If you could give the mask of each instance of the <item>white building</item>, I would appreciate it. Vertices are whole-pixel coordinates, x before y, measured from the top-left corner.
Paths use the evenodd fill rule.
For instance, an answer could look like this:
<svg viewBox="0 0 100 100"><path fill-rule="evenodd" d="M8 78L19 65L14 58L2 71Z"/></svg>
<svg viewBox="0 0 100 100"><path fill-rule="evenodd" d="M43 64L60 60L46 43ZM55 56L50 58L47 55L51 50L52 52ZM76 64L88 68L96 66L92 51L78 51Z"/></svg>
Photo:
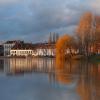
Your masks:
<svg viewBox="0 0 100 100"><path fill-rule="evenodd" d="M96 49L98 50L96 50L98 55L99 53L100 55L100 43L99 43L97 44L96 45Z"/></svg>
<svg viewBox="0 0 100 100"><path fill-rule="evenodd" d="M39 46L38 46L36 50L37 50L37 56L55 56L55 45L53 44L43 44Z"/></svg>
<svg viewBox="0 0 100 100"><path fill-rule="evenodd" d="M21 42L23 41L18 41L20 40L16 41L8 41L3 44L4 48L4 56L10 56L10 51L13 46L17 43Z"/></svg>
<svg viewBox="0 0 100 100"><path fill-rule="evenodd" d="M10 51L10 56L55 56L55 50L54 45L44 44L46 43L42 44L32 44L34 45L30 44L18 44L13 47Z"/></svg>
<svg viewBox="0 0 100 100"><path fill-rule="evenodd" d="M10 56L27 56L31 55L32 57L33 52L33 48L32 44L26 43L28 44L24 43L18 43L14 46L13 47L10 51Z"/></svg>
<svg viewBox="0 0 100 100"><path fill-rule="evenodd" d="M7 42L3 44L4 48L4 56L9 56L10 55L10 51L13 46L15 45L15 42L11 41L7 41Z"/></svg>
<svg viewBox="0 0 100 100"><path fill-rule="evenodd" d="M54 49L51 49L47 48L49 49L45 48L44 49L42 48L39 49L38 47L37 51L37 55L40 56L54 56L55 54Z"/></svg>
<svg viewBox="0 0 100 100"><path fill-rule="evenodd" d="M13 49L11 50L10 51L10 55L13 56L27 56L31 55L32 57L33 50L29 49L25 50L26 49L15 50L17 49Z"/></svg>

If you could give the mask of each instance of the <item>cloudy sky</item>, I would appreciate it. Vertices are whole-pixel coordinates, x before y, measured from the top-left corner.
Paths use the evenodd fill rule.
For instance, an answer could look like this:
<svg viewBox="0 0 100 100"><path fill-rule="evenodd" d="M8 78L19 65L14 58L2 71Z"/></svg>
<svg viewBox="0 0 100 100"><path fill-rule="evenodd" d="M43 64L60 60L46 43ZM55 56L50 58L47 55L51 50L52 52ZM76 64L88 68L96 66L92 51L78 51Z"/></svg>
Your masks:
<svg viewBox="0 0 100 100"><path fill-rule="evenodd" d="M0 0L0 40L7 40L12 39L10 40L16 39L20 39L31 42L45 41L48 36L50 32L55 32L61 34L65 33L72 34L74 33L75 28L76 28L81 14L82 14L87 11L92 11L93 13L100 14L100 0Z"/></svg>

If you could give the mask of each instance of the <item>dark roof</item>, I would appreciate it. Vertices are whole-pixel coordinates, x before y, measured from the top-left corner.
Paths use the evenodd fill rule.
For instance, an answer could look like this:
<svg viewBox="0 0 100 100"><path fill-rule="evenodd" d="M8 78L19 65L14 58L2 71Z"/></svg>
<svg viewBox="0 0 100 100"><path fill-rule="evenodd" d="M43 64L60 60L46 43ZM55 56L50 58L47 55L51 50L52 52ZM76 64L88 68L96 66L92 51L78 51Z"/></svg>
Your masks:
<svg viewBox="0 0 100 100"><path fill-rule="evenodd" d="M42 43L44 44L40 44L36 45L36 48L43 49L48 48L52 49L50 48L55 48L55 44L54 44Z"/></svg>
<svg viewBox="0 0 100 100"><path fill-rule="evenodd" d="M22 50L27 49L34 49L32 50L36 49L40 49L51 48L55 48L55 44L42 43L33 44L31 43L18 43L11 49L24 49Z"/></svg>
<svg viewBox="0 0 100 100"><path fill-rule="evenodd" d="M12 40L14 41L6 41L5 44L16 43L23 43L25 41L16 40Z"/></svg>
<svg viewBox="0 0 100 100"><path fill-rule="evenodd" d="M16 45L14 45L12 49L33 49L34 48L32 44L28 43L16 43Z"/></svg>

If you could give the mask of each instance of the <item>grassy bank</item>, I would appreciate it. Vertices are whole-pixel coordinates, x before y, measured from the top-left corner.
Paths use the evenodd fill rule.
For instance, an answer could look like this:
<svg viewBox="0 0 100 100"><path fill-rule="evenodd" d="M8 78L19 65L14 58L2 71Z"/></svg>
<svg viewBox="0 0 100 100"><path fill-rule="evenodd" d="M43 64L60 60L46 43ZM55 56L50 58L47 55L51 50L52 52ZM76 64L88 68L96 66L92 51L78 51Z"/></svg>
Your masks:
<svg viewBox="0 0 100 100"><path fill-rule="evenodd" d="M98 63L100 63L100 55L92 55L88 57L87 57L83 55L76 55L71 57L73 58L71 59L76 60L87 60L91 62Z"/></svg>
<svg viewBox="0 0 100 100"><path fill-rule="evenodd" d="M89 61L97 63L100 63L100 55L93 55L89 57Z"/></svg>

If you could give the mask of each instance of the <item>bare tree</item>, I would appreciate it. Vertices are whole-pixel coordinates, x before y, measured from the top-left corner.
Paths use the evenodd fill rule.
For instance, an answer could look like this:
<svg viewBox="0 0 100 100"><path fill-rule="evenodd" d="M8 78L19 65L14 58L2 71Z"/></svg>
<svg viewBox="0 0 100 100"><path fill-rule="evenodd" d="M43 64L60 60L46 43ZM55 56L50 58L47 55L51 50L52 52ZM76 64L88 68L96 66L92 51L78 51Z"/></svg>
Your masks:
<svg viewBox="0 0 100 100"><path fill-rule="evenodd" d="M89 56L89 49L93 43L94 41L94 35L93 31L94 27L93 24L94 26L93 14L90 12L88 12L84 14L80 19L79 25L78 25L77 29L76 33L77 31L77 36L79 43L80 46L78 47L81 48L80 50L82 54L86 54L84 55Z"/></svg>

